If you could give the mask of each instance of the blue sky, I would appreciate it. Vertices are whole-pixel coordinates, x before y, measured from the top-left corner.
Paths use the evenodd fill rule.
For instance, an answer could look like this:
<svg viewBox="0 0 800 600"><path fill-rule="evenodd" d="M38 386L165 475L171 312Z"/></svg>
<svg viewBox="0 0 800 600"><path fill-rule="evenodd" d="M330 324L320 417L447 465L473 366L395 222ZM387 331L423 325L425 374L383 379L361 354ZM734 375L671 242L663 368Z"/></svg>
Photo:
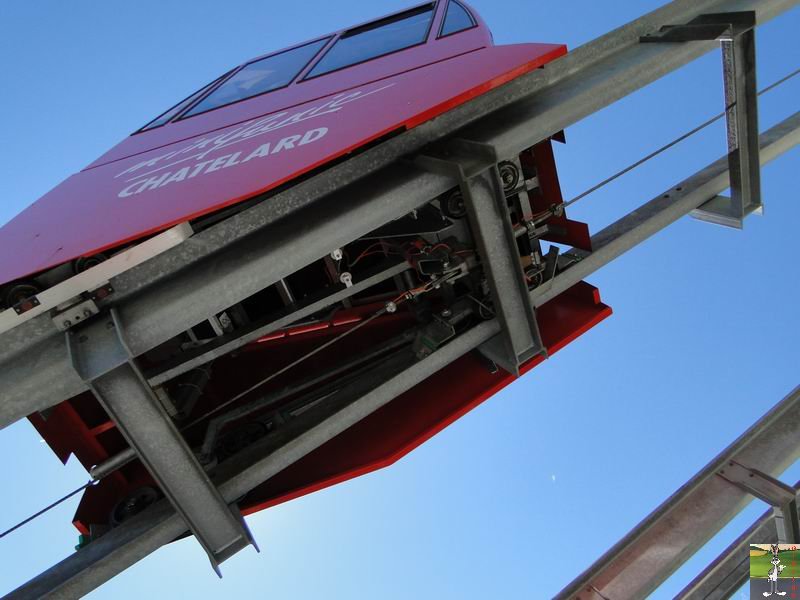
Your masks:
<svg viewBox="0 0 800 600"><path fill-rule="evenodd" d="M749 218L743 233L684 219L590 278L616 314L394 466L248 518L263 553L245 550L223 565L224 580L217 580L198 545L189 539L161 549L89 596L95 598L270 596L274 598L547 598L557 592L797 384L800 355L795 226L800 220L796 181L800 152L796 149L763 169L765 216ZM407 6L405 1L272 3L238 0L227 2L51 2L0 2L0 66L5 82L0 100L6 118L0 148L0 224L181 98L245 59ZM562 185L569 198L722 109L720 54L714 53L567 130L568 144L557 149ZM542 2L473 0L500 44L534 41L567 43L571 49L663 3L659 0ZM0 433L0 453L7 457L0 500L0 530L86 480L86 474L75 460L63 468L25 421ZM719 124L574 206L570 216L587 221L594 232L726 152L723 124ZM69 503L0 542L0 594L10 590L70 553L78 535L69 523L75 504ZM796 36L800 15L797 9L757 30L760 88L800 65ZM669 598L765 507L758 503L654 596ZM759 116L763 130L797 110L800 78L762 97ZM792 482L800 478L796 466L785 477Z"/></svg>

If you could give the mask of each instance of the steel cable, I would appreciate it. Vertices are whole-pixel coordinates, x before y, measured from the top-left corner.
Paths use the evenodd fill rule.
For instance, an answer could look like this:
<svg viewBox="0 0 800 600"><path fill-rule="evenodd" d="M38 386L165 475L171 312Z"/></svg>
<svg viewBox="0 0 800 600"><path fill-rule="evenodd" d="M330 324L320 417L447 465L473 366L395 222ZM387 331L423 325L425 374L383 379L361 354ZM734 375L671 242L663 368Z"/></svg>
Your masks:
<svg viewBox="0 0 800 600"><path fill-rule="evenodd" d="M44 508L27 518L21 521L9 529L0 534L0 538L2 538L38 517L59 505L84 490L94 485L98 481L90 480L85 484Z"/></svg>
<svg viewBox="0 0 800 600"><path fill-rule="evenodd" d="M735 102L726 108L726 110L718 114L642 158L567 201L562 204L563 208L571 205L594 192L655 157L672 147L725 117L727 111L734 107ZM760 96L779 86L800 73L800 67L794 71L759 91L756 95Z"/></svg>

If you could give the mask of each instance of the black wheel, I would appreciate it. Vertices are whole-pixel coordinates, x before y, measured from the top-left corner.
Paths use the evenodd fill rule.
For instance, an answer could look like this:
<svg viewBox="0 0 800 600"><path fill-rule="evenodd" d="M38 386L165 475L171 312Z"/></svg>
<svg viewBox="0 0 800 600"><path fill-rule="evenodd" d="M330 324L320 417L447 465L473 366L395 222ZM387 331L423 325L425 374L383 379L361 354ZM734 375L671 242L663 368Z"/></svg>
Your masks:
<svg viewBox="0 0 800 600"><path fill-rule="evenodd" d="M528 282L532 289L538 287L543 281L544 275L542 271L539 271L532 275L528 277Z"/></svg>
<svg viewBox="0 0 800 600"><path fill-rule="evenodd" d="M520 172L517 166L513 162L505 161L498 164L499 171L503 186L504 192L507 194L513 191L519 183L520 179Z"/></svg>
<svg viewBox="0 0 800 600"><path fill-rule="evenodd" d="M233 429L222 437L217 446L216 452L219 459L224 459L237 453L264 436L268 433L268 427L263 423L257 421L253 421L241 425Z"/></svg>
<svg viewBox="0 0 800 600"><path fill-rule="evenodd" d="M81 273L107 260L109 258L104 254L100 253L90 257L82 257L73 261L73 270L75 274Z"/></svg>
<svg viewBox="0 0 800 600"><path fill-rule="evenodd" d="M26 282L24 281L11 284L4 289L2 301L6 307L11 308L27 299L37 295L41 291L38 285L32 282Z"/></svg>
<svg viewBox="0 0 800 600"><path fill-rule="evenodd" d="M111 511L110 520L111 527L115 527L139 513L154 503L159 497L157 490L151 487L143 487L136 490L118 502Z"/></svg>
<svg viewBox="0 0 800 600"><path fill-rule="evenodd" d="M466 207L463 196L460 189L456 188L441 197L440 200L440 205L442 213L447 217L455 219L460 219L466 217Z"/></svg>

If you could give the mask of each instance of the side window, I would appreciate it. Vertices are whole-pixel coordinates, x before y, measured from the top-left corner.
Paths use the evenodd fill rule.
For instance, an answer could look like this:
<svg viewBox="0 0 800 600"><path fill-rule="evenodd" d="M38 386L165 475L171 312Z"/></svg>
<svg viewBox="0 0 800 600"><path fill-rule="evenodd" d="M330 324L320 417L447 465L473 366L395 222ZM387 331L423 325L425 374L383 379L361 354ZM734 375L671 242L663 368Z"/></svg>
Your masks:
<svg viewBox="0 0 800 600"><path fill-rule="evenodd" d="M388 54L425 42L428 34L433 13L433 3L348 31L341 36L333 46L312 69L307 78L318 76Z"/></svg>
<svg viewBox="0 0 800 600"><path fill-rule="evenodd" d="M231 72L229 72L207 85L184 100L158 117L140 129L140 131L145 131L162 125L168 122L192 104L209 90L226 77Z"/></svg>
<svg viewBox="0 0 800 600"><path fill-rule="evenodd" d="M215 90L191 109L183 116L190 116L287 86L311 60L327 42L329 37L249 63L235 73Z"/></svg>
<svg viewBox="0 0 800 600"><path fill-rule="evenodd" d="M472 17L465 7L455 0L450 0L447 7L447 10L439 36L442 37L456 33L471 28L476 25Z"/></svg>

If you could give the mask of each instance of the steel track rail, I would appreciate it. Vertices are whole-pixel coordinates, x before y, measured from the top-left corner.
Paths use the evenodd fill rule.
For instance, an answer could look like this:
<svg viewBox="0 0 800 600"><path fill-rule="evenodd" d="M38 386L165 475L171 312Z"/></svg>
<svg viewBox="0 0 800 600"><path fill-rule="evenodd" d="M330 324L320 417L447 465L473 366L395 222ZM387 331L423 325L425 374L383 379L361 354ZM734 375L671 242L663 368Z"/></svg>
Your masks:
<svg viewBox="0 0 800 600"><path fill-rule="evenodd" d="M736 464L776 477L800 458L800 386L798 386L695 476L647 517L595 563L560 592L554 599L601 600L606 597L620 600L644 598L648 596L747 505L754 499L753 495L726 479Z"/></svg>

